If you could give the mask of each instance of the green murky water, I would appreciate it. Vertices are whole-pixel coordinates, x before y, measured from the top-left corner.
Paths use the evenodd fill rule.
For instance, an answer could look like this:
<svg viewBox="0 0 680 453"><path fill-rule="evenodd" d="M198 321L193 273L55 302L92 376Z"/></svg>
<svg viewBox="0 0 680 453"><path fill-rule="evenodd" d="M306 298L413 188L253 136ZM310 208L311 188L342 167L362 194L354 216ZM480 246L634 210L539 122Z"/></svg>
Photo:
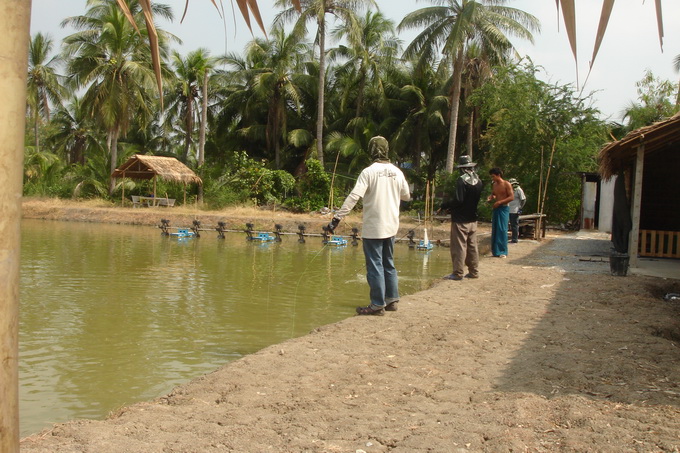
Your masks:
<svg viewBox="0 0 680 453"><path fill-rule="evenodd" d="M83 223L24 220L22 226L20 341L20 411L22 435L28 435L54 423L79 418L100 419L121 406L163 395L175 386L264 347L305 334L316 327L353 316L355 306L368 303L362 247L324 247L318 237L308 238L305 244L298 243L296 236L284 236L281 243L258 244L246 241L244 233L228 233L222 241L214 232L204 232L200 239L179 240L162 236L157 228ZM446 247L424 252L409 249L406 244L397 244L395 252L402 296L427 288L432 280L450 272L450 258Z"/></svg>

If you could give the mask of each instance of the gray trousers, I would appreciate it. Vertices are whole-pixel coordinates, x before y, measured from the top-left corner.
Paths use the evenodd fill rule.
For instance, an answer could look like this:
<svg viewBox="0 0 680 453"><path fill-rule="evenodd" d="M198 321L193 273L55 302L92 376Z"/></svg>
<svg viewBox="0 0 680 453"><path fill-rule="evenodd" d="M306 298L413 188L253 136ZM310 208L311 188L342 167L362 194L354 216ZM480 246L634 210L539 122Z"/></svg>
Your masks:
<svg viewBox="0 0 680 453"><path fill-rule="evenodd" d="M477 222L463 223L452 222L451 228L450 245L450 250L453 267L453 274L460 277L464 276L464 266L467 266L469 274L473 276L478 276L478 267L479 261L477 235Z"/></svg>

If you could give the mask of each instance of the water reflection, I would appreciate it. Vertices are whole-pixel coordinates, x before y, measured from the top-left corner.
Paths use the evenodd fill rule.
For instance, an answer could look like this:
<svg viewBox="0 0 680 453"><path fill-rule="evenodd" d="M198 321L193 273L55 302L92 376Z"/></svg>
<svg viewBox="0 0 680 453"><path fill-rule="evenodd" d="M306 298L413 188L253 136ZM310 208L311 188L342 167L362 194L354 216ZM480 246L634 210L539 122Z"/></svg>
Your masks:
<svg viewBox="0 0 680 453"><path fill-rule="evenodd" d="M245 234L229 233L221 240L207 232L199 239L182 240L161 237L157 228L25 220L22 225L20 348L20 399L22 436L39 430L51 423L76 418L101 418L123 405L160 396L177 385L266 346L308 333L313 328L352 316L356 306L367 302L368 293L361 247L323 247L318 237L300 245L294 236L285 236L282 243L247 243ZM449 272L448 248L419 253L400 243L395 250L402 294L410 294L426 287L431 280Z"/></svg>

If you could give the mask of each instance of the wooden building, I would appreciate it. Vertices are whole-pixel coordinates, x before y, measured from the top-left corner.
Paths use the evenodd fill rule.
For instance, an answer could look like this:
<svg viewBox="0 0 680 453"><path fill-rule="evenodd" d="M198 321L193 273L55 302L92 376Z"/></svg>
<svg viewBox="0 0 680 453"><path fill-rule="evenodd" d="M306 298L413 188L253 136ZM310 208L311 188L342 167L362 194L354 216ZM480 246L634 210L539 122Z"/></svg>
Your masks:
<svg viewBox="0 0 680 453"><path fill-rule="evenodd" d="M612 225L612 239L619 252L628 253L631 267L636 267L639 257L655 257L680 259L680 190L678 190L678 177L680 173L680 112L669 119L630 132L623 139L606 145L599 153L600 173L603 180L616 179L614 194L614 211Z"/></svg>

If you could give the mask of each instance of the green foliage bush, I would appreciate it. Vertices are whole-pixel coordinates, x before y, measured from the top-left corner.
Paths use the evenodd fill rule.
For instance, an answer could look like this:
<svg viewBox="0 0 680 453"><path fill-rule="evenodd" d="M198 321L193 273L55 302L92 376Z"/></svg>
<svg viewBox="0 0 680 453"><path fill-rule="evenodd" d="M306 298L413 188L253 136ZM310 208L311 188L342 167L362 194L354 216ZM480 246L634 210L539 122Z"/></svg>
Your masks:
<svg viewBox="0 0 680 453"><path fill-rule="evenodd" d="M307 171L299 178L295 187L296 191L296 195L288 198L284 201L284 206L296 212L307 212L321 209L327 205L329 199L331 183L330 175L324 170L321 164L318 160L312 158L306 161L306 165Z"/></svg>
<svg viewBox="0 0 680 453"><path fill-rule="evenodd" d="M475 92L469 102L480 109L481 119L488 125L482 138L486 151L483 168L500 167L504 173L504 177L518 179L527 197L526 213L534 211L542 200L542 193L547 179L547 196L544 210L551 222L568 222L577 215L580 201L580 184L576 183L579 173L597 171L596 157L599 150L607 140L605 123L598 118L598 110L588 107L591 96L579 97L571 85L550 85L536 78L538 69L529 62L498 69L493 79ZM480 168L481 179L488 181L488 173ZM482 207L481 214L486 215Z"/></svg>

